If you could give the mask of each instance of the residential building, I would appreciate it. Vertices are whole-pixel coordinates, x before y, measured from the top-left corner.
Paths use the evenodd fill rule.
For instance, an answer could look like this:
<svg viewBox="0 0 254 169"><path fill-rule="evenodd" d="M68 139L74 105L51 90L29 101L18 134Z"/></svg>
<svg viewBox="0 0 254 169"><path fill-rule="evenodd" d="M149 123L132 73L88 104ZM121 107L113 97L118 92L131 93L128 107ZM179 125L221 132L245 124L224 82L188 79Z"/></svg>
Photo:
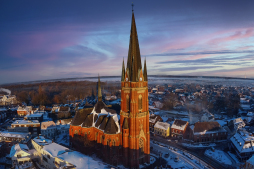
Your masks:
<svg viewBox="0 0 254 169"><path fill-rule="evenodd" d="M29 144L30 143L31 135L32 134L26 133L16 132L12 132L2 131L4 132L0 132L0 142L1 142L5 145L3 145L7 153L9 153L11 149L11 147L17 143Z"/></svg>
<svg viewBox="0 0 254 169"><path fill-rule="evenodd" d="M18 143L14 145L13 145L10 152L10 156L12 160L12 167L22 169L36 169L34 165L33 166L32 158L34 158L34 156L35 150L29 150L28 146L26 144L22 144Z"/></svg>
<svg viewBox="0 0 254 169"><path fill-rule="evenodd" d="M193 131L193 141L196 142L210 142L225 141L227 138L227 131L223 128L220 125L217 121L213 121L211 122L199 122L195 123Z"/></svg>
<svg viewBox="0 0 254 169"><path fill-rule="evenodd" d="M38 113L34 114L29 114L25 116L25 119L28 120L38 120L40 122L44 121L43 120L43 113Z"/></svg>
<svg viewBox="0 0 254 169"><path fill-rule="evenodd" d="M159 115L151 114L149 118L149 127L151 131L154 131L154 125L158 122L163 122L163 120Z"/></svg>
<svg viewBox="0 0 254 169"><path fill-rule="evenodd" d="M36 136L37 135L41 133L40 126L40 124L38 120L17 120L11 124L11 128L8 128L8 131L26 132L30 132L31 134Z"/></svg>
<svg viewBox="0 0 254 169"><path fill-rule="evenodd" d="M55 123L53 122L55 121L49 121L45 122L42 122L41 125L41 135L45 136L47 138L53 139L57 134L57 127Z"/></svg>
<svg viewBox="0 0 254 169"><path fill-rule="evenodd" d="M181 139L185 138L184 137L185 132L189 123L186 121L181 120L177 119L176 119L171 127L171 137Z"/></svg>
<svg viewBox="0 0 254 169"><path fill-rule="evenodd" d="M166 137L170 136L170 124L169 124L165 122L157 122L154 126L154 133L164 137Z"/></svg>
<svg viewBox="0 0 254 169"><path fill-rule="evenodd" d="M234 136L230 138L231 143L229 147L231 148L229 149L234 149L236 153L235 153L240 161L244 161L249 159L254 153L254 135L250 133L245 130L238 130L238 131Z"/></svg>

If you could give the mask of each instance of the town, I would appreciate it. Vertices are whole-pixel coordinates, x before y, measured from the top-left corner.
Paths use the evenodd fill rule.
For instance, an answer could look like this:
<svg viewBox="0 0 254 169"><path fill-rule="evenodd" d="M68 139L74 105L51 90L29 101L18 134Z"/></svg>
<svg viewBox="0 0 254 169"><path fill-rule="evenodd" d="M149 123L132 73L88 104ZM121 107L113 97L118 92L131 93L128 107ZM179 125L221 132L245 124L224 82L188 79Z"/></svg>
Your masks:
<svg viewBox="0 0 254 169"><path fill-rule="evenodd" d="M149 111L150 115L149 120L149 125L151 140L150 148L151 154L151 163L142 165L144 168L150 166L154 167L159 166L178 168L200 168L204 167L211 168L236 168L253 166L254 142L254 88L243 86L240 82L233 85L208 85L205 79L203 86L196 83L184 83L178 79L169 79L171 80L171 84L164 84L155 80L148 88ZM85 107L92 107L97 103L98 96L92 95L82 99L77 99L59 104L46 105L34 105L31 99L28 104L24 102L20 102L15 95L11 95L11 91L7 89L1 91L2 94L0 102L1 126L0 138L1 142L1 165L8 167L33 168L51 168L63 166L73 166L73 168L81 168L88 159L91 165L99 168L107 166L112 166L93 156L88 156L81 153L70 144L69 131L73 118L77 112ZM116 111L119 117L121 103L121 99L118 94L119 88L114 91L102 90L102 97L104 102ZM81 162L73 158L69 158L70 153L85 160ZM50 149L55 147L55 152Z"/></svg>

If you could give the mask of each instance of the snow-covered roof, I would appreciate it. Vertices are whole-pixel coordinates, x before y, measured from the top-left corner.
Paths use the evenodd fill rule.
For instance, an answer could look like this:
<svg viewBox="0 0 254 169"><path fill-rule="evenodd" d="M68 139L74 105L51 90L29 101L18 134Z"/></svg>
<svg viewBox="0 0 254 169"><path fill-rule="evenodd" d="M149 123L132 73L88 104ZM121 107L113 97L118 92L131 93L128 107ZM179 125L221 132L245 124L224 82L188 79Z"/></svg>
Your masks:
<svg viewBox="0 0 254 169"><path fill-rule="evenodd" d="M30 153L28 151L29 149L26 144L18 144L20 143L13 145L10 152L10 157L13 157L17 152L22 151L26 152L28 154Z"/></svg>
<svg viewBox="0 0 254 169"><path fill-rule="evenodd" d="M38 136L36 137L32 140L38 144L39 145L43 145L41 146L47 145L52 143L52 140L46 139L46 138L42 136Z"/></svg>
<svg viewBox="0 0 254 169"><path fill-rule="evenodd" d="M105 166L102 162L96 161L91 157L89 156L87 156L76 151L68 151L56 157L58 158L74 165L76 169L87 169L91 168L96 169L105 168Z"/></svg>
<svg viewBox="0 0 254 169"><path fill-rule="evenodd" d="M50 143L52 144L45 145L43 148L43 150L47 151L51 156L55 157L60 155L66 152L67 150L68 152L68 148L65 147L55 143Z"/></svg>
<svg viewBox="0 0 254 169"><path fill-rule="evenodd" d="M240 130L242 131L238 131L234 136L230 138L231 141L240 153L249 152L254 152L254 138L251 134L244 130Z"/></svg>
<svg viewBox="0 0 254 169"><path fill-rule="evenodd" d="M252 157L248 160L247 161L248 163L254 166L254 155L252 155Z"/></svg>
<svg viewBox="0 0 254 169"><path fill-rule="evenodd" d="M40 124L38 120L16 120L16 121L11 124L13 125L26 124Z"/></svg>
<svg viewBox="0 0 254 169"><path fill-rule="evenodd" d="M187 126L188 122L187 121L183 121L178 119L176 119L171 127L172 128L180 130L184 130Z"/></svg>
<svg viewBox="0 0 254 169"><path fill-rule="evenodd" d="M55 121L48 121L46 122L42 122L41 124L41 128L42 130L46 130L48 128L54 127L57 125L53 122Z"/></svg>
<svg viewBox="0 0 254 169"><path fill-rule="evenodd" d="M27 136L30 137L28 133L14 132L2 131L4 132L0 132L0 136L4 137L8 137L21 138L27 138Z"/></svg>
<svg viewBox="0 0 254 169"><path fill-rule="evenodd" d="M163 122L157 122L154 126L154 128L159 128L165 130L167 130L170 126L170 124Z"/></svg>
<svg viewBox="0 0 254 169"><path fill-rule="evenodd" d="M27 117L40 117L44 114L42 113L35 113L37 114L31 114L25 116Z"/></svg>

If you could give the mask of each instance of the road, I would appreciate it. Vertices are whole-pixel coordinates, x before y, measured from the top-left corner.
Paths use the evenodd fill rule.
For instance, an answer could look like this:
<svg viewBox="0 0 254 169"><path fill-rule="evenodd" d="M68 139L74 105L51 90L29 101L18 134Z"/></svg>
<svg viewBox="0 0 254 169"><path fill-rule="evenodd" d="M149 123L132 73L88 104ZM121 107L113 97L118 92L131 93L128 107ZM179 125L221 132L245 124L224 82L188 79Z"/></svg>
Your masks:
<svg viewBox="0 0 254 169"><path fill-rule="evenodd" d="M205 166L211 167L217 169L222 169L229 168L229 166L224 165L220 163L215 160L204 155L204 150L187 149L187 148L180 146L180 145L173 142L172 141L170 142L163 138L162 137L154 136L151 133L151 140L153 139L157 141L165 144L168 145L175 147L182 150L182 151L187 152L190 154L191 154L199 159L200 159L200 163Z"/></svg>
<svg viewBox="0 0 254 169"><path fill-rule="evenodd" d="M202 169L204 168L194 162L190 159L186 157L180 153L176 151L169 149L166 147L165 147L155 144L154 145L151 141L151 145L153 145L153 147L162 152L169 152L174 154L184 161L186 163L187 163L191 166L196 169Z"/></svg>

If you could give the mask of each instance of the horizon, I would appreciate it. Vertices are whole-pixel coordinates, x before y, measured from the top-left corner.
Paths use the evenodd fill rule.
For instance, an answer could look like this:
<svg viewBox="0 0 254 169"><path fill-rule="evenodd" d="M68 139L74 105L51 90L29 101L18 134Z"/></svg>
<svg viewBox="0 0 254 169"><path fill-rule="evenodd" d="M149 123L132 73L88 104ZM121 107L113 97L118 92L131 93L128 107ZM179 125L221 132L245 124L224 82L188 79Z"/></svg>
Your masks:
<svg viewBox="0 0 254 169"><path fill-rule="evenodd" d="M0 84L19 83L25 82L84 77L96 77L98 73L102 76L120 76L123 57L126 64L128 54L129 38L131 23L131 5L132 1L128 1L108 3L104 1L95 1L89 2L77 1L73 3L68 1L50 2L44 2L26 1L27 3L16 1L4 1L0 7L0 23L5 26L0 27L0 73ZM247 0L243 1L198 1L192 2L160 1L143 1L134 2L134 11L142 60L146 57L148 73L160 76L211 76L239 78L254 78L254 25L253 20L254 12L252 8L254 1Z"/></svg>

